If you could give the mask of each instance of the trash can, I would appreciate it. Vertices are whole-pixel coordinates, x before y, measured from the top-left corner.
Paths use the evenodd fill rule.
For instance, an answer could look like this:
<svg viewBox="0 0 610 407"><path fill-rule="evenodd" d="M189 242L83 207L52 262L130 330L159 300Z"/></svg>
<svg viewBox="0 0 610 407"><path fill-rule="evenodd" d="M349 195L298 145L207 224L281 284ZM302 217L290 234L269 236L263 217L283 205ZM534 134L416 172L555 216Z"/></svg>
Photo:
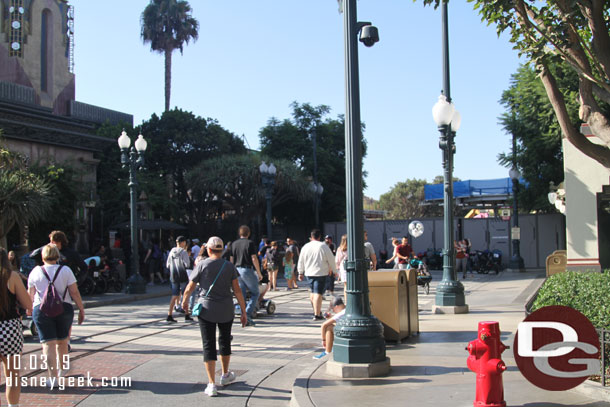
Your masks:
<svg viewBox="0 0 610 407"><path fill-rule="evenodd" d="M567 252L564 250L555 250L551 255L547 256L546 261L546 276L549 277L555 274L567 271L566 270L567 264Z"/></svg>
<svg viewBox="0 0 610 407"><path fill-rule="evenodd" d="M386 271L376 271L368 272L369 292L369 298L371 305L371 313L381 321L384 327L384 337L386 340L399 341L409 336L408 302L407 279L405 274L405 270L390 270Z"/></svg>
<svg viewBox="0 0 610 407"><path fill-rule="evenodd" d="M408 310L409 330L411 335L419 334L418 294L417 275L417 270L412 267L411 269L405 270L406 274L407 284L406 290L408 291Z"/></svg>

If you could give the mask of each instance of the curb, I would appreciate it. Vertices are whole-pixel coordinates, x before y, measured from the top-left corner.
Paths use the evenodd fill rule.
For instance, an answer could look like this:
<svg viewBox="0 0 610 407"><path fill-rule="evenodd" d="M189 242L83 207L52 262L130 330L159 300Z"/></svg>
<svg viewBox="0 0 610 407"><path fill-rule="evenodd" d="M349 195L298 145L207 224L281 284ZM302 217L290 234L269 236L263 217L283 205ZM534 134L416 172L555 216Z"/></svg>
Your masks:
<svg viewBox="0 0 610 407"><path fill-rule="evenodd" d="M310 367L303 369L297 378L296 378L292 387L292 393L289 407L317 407L312 401L309 395L308 388L310 378L320 367L326 364L326 360L322 362L315 363Z"/></svg>
<svg viewBox="0 0 610 407"><path fill-rule="evenodd" d="M610 387L602 387L600 383L589 380L586 380L585 382L578 386L568 391L586 396L592 399L601 401L610 402Z"/></svg>
<svg viewBox="0 0 610 407"><path fill-rule="evenodd" d="M92 308L105 306L110 305L124 304L127 303L155 298L163 297L172 295L169 289L167 291L151 293L130 295L117 298L113 298L97 300L84 300L83 302L84 308Z"/></svg>

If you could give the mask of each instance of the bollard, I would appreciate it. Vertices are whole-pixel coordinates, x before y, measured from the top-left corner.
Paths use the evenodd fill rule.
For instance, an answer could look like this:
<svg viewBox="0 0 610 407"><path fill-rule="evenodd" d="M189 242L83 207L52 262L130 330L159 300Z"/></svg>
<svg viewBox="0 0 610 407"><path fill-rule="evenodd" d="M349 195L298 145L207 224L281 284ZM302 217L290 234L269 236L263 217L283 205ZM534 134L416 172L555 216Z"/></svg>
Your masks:
<svg viewBox="0 0 610 407"><path fill-rule="evenodd" d="M502 373L506 370L506 365L501 359L501 355L503 351L509 348L503 344L500 339L500 331L498 322L490 321L479 322L478 329L478 338L470 342L466 349L469 353L467 364L468 368L476 374L476 395L474 403L474 407L505 407Z"/></svg>

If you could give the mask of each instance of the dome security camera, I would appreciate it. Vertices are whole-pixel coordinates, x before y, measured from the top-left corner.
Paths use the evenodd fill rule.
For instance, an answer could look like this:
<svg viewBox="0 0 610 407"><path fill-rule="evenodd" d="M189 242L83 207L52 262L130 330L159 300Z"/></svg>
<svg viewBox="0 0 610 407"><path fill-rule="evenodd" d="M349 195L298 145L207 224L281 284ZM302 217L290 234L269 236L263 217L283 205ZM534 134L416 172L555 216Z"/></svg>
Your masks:
<svg viewBox="0 0 610 407"><path fill-rule="evenodd" d="M379 41L379 35L377 27L371 25L367 25L361 28L359 40L367 47L371 47Z"/></svg>

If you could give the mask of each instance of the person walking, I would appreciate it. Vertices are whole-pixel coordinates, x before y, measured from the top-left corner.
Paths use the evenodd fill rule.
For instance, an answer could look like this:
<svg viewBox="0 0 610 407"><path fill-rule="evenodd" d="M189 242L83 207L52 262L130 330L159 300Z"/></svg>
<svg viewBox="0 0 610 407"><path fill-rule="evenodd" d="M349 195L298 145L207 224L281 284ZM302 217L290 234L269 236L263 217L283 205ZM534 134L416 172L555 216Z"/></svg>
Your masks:
<svg viewBox="0 0 610 407"><path fill-rule="evenodd" d="M463 274L463 279L466 279L467 275L467 255L466 257L467 244L462 240L454 242L454 247L456 250L456 263L455 274L457 277L461 268Z"/></svg>
<svg viewBox="0 0 610 407"><path fill-rule="evenodd" d="M32 309L32 302L17 272L11 270L11 265L5 248L0 248L0 360L2 364L5 377L5 393L9 406L18 406L21 391L20 380L20 360L23 347L23 338L21 320L17 307L19 305L30 313Z"/></svg>
<svg viewBox="0 0 610 407"><path fill-rule="evenodd" d="M222 258L223 248L222 239L214 236L208 240L206 247L209 257L198 263L190 276L190 281L186 288L181 305L189 313L189 297L199 283L201 290L196 307L198 319L202 340L205 369L208 377L208 384L204 393L212 397L218 394L215 377L217 354L220 355L222 374L220 378L220 385L226 386L235 380L235 373L229 370L231 350L231 332L234 316L234 310L232 288L241 310L240 321L243 328L248 322L244 299L238 281L238 272L232 263ZM219 331L218 343L219 347L218 352L216 346L216 326Z"/></svg>
<svg viewBox="0 0 610 407"><path fill-rule="evenodd" d="M366 261L369 266L369 271L375 271L377 268L377 258L374 247L373 247L372 243L368 242L368 234L366 230L364 232L364 256Z"/></svg>
<svg viewBox="0 0 610 407"><path fill-rule="evenodd" d="M347 259L347 234L342 235L340 244L336 252L335 259L335 266L339 273L339 279L343 282L344 290L344 298L347 298L346 294L347 282L347 275L345 267L345 262Z"/></svg>
<svg viewBox="0 0 610 407"><path fill-rule="evenodd" d="M291 290L295 288L293 278L294 263L293 258L293 252L286 251L284 255L283 261L284 269L284 276L286 280L287 284L287 290Z"/></svg>
<svg viewBox="0 0 610 407"><path fill-rule="evenodd" d="M57 264L60 254L58 249L55 245L49 244L42 248L43 266L36 266L29 275L28 284L28 290L33 303L32 318L38 331L43 353L46 357L49 377L48 384L50 388L54 387L58 377L66 374L70 366L66 362L65 356L68 352L68 341L74 315L74 309L71 302L74 301L79 309L78 324L82 324L85 318L84 308L74 275L69 267ZM51 317L40 309L43 296L51 283L63 300L63 312L57 316Z"/></svg>
<svg viewBox="0 0 610 407"><path fill-rule="evenodd" d="M243 298L247 298L247 291L250 291L250 297L246 306L247 326L255 326L253 319L255 311L256 312L259 295L259 283L263 278L260 268L257 253L257 249L255 243L249 239L250 235L250 228L245 225L241 225L238 232L240 238L231 244L231 261L237 269L239 276L238 280Z"/></svg>
<svg viewBox="0 0 610 407"><path fill-rule="evenodd" d="M177 322L173 317L173 312L177 303L178 303L181 293L183 293L188 281L187 269L190 263L189 254L186 250L187 244L187 239L183 236L178 236L176 240L176 247L172 248L167 258L166 265L170 272L170 282L172 294L170 301L169 309L166 321L173 323ZM192 319L189 314L185 312L185 321L191 321Z"/></svg>
<svg viewBox="0 0 610 407"><path fill-rule="evenodd" d="M408 241L408 239L405 235L402 239L402 243L396 247L396 254L398 258L398 269L402 269L405 270L409 268L409 261L412 254L412 249Z"/></svg>
<svg viewBox="0 0 610 407"><path fill-rule="evenodd" d="M278 241L273 241L271 244L271 248L266 251L265 255L265 259L267 267L269 278L269 290L274 291L278 291L277 284L277 278L279 269L282 264L282 255L279 249Z"/></svg>
<svg viewBox="0 0 610 407"><path fill-rule="evenodd" d="M326 285L326 293L329 295L334 296L334 289L336 273L332 273L334 274L327 276ZM329 247L334 257L336 254L336 248L334 242L333 244L332 236L328 235L326 235L324 240L325 242Z"/></svg>
<svg viewBox="0 0 610 407"><path fill-rule="evenodd" d="M300 252L298 247L294 239L288 237L286 241L287 245L286 251L292 253L292 259L294 264L297 265L298 263ZM298 288L297 281L299 276L298 271L295 267L292 271L292 288Z"/></svg>
<svg viewBox="0 0 610 407"><path fill-rule="evenodd" d="M166 282L163 278L161 274L161 267L162 253L161 249L159 245L159 238L153 237L147 251L146 255L144 259L144 263L148 265L148 272L150 277L150 281L147 285L154 285L155 274L157 276L161 285Z"/></svg>
<svg viewBox="0 0 610 407"><path fill-rule="evenodd" d="M315 228L311 233L310 242L303 246L298 262L299 280L302 281L304 274L309 280L311 288L310 300L312 304L313 312L313 320L320 320L324 319L321 313L321 309L323 297L325 291L326 277L334 273L335 260L330 249L325 243L321 241L321 231Z"/></svg>

